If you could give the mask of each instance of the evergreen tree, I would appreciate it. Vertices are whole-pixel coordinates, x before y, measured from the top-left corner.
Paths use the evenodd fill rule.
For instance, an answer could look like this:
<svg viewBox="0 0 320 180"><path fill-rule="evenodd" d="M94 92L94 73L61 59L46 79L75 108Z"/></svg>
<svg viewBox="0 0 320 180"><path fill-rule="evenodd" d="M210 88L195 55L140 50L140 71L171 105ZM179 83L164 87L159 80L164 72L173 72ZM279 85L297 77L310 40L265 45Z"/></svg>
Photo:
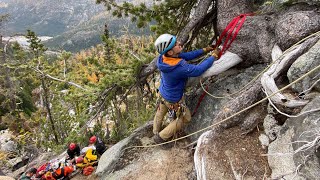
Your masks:
<svg viewBox="0 0 320 180"><path fill-rule="evenodd" d="M109 36L109 32L107 24L105 24L104 30L104 34L102 35L102 39L104 46L104 59L109 62L114 63L114 51L113 53L114 46L114 42Z"/></svg>
<svg viewBox="0 0 320 180"><path fill-rule="evenodd" d="M29 30L27 30L27 33L26 37L28 40L26 41L30 43L29 47L34 57L34 59L38 61L38 63L36 69L36 70L40 71L43 69L43 65L41 61L42 59L41 55L43 55L43 53L48 49L41 43L41 39L39 39L33 31ZM60 143L59 142L58 134L56 129L53 117L51 112L50 103L49 98L50 100L50 93L48 87L47 88L46 76L42 74L41 77L41 86L43 91L44 103L47 111L48 117L51 127L52 133L53 133L56 144Z"/></svg>
<svg viewBox="0 0 320 180"><path fill-rule="evenodd" d="M149 26L150 24L150 30L154 32L158 35L165 33L176 34L181 34L183 36L191 34L190 41L187 45L189 48L191 44L192 46L194 39L197 46L203 46L209 44L209 41L215 33L212 31L216 30L214 27L216 19L216 1L211 1L207 4L205 8L209 9L207 13L205 9L202 16L197 18L196 17L197 21L193 23L193 18L195 10L200 3L196 0L176 0L154 1L149 4L141 3L137 5L131 2L118 3L112 0L97 0L96 3L102 3L106 6L108 10L112 11L112 14L117 17L129 17L130 15L132 21L136 23L138 28ZM188 28L188 32L182 32L185 27L186 30L186 26ZM183 43L188 39L182 39Z"/></svg>

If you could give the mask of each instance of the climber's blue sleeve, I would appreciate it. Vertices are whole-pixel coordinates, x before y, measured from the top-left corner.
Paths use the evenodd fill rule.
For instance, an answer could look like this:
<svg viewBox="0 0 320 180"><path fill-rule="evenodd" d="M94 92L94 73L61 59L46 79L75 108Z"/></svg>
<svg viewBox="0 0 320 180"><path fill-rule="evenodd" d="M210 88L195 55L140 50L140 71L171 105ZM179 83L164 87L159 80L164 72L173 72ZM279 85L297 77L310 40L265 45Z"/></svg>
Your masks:
<svg viewBox="0 0 320 180"><path fill-rule="evenodd" d="M204 50L202 49L197 49L199 50L189 51L191 52L180 53L178 57L186 60L187 61L197 58L204 54Z"/></svg>

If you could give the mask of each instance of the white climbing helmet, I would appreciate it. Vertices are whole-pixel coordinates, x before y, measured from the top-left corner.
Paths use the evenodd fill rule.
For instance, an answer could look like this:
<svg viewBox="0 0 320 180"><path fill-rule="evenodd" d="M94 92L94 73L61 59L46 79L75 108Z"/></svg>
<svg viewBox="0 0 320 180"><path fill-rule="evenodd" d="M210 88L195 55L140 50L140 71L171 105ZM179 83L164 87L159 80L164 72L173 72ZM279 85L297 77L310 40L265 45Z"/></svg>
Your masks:
<svg viewBox="0 0 320 180"><path fill-rule="evenodd" d="M162 55L169 51L170 50L175 46L176 41L176 37L172 35L168 34L163 34L159 36L156 40L154 44L158 52Z"/></svg>

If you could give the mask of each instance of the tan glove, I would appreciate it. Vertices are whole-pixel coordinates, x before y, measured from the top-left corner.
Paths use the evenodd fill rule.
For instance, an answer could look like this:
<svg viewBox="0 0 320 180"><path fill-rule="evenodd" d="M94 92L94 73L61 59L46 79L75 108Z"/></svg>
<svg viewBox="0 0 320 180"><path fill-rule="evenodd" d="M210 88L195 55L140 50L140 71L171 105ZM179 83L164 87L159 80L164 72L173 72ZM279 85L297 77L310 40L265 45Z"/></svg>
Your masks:
<svg viewBox="0 0 320 180"><path fill-rule="evenodd" d="M218 48L214 49L211 54L211 55L217 59L219 58L220 49Z"/></svg>
<svg viewBox="0 0 320 180"><path fill-rule="evenodd" d="M205 48L203 48L203 49L205 53L209 52L213 50L214 50L214 48L210 46L209 46Z"/></svg>

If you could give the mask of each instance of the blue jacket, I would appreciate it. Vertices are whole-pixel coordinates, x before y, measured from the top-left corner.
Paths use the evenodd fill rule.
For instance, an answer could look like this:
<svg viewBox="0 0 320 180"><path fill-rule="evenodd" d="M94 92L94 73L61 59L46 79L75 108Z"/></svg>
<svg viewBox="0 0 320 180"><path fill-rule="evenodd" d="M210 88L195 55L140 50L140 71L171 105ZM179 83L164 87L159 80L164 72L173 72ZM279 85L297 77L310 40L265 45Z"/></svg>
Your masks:
<svg viewBox="0 0 320 180"><path fill-rule="evenodd" d="M157 63L157 66L161 72L161 80L159 90L162 97L169 102L173 103L177 102L182 98L184 90L188 77L195 77L199 76L204 73L207 69L211 67L214 61L214 57L211 56L203 61L197 65L189 64L185 61L191 60L203 55L204 51L201 49L193 51L179 54L180 61L175 65L170 65L163 62L163 56L159 56Z"/></svg>

